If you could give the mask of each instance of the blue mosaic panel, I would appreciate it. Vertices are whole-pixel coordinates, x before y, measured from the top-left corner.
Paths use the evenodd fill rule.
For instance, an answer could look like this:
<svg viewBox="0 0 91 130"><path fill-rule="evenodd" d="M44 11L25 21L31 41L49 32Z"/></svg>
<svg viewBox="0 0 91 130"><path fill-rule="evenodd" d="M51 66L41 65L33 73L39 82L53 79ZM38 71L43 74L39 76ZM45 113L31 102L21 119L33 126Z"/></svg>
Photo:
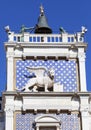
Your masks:
<svg viewBox="0 0 91 130"><path fill-rule="evenodd" d="M61 126L60 126L62 130L80 130L80 117L79 119L78 114L73 114L69 115L65 113L64 115L64 113L62 114L57 115L53 114L49 114L49 116L53 116L57 118L59 118L57 119L61 122ZM24 115L20 113L17 113L16 116L16 130L34 130L35 128L34 122L36 117L40 116L41 115L43 116L44 114L36 114L38 115L29 114L29 113Z"/></svg>
<svg viewBox="0 0 91 130"><path fill-rule="evenodd" d="M32 79L33 73L30 73L27 69L26 67L28 66L31 67L37 67L42 66L43 68L43 66L47 68L48 69L53 68L55 71L55 82L60 82L60 84L63 84L64 88L63 87L64 92L76 92L77 90L77 76L76 65L76 61L74 60L68 60L70 61L62 60L57 60L59 61L51 60L35 60L37 61L32 60L28 60L22 61L23 60L20 60L16 61L16 87L19 89L25 86L25 85L28 81L28 79L29 81L31 77Z"/></svg>

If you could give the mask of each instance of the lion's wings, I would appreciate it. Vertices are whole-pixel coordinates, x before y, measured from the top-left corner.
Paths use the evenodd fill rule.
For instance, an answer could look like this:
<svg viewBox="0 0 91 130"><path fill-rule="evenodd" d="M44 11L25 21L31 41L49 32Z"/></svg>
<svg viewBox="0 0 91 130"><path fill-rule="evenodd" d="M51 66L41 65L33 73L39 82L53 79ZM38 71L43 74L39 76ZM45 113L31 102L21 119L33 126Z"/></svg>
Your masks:
<svg viewBox="0 0 91 130"><path fill-rule="evenodd" d="M47 70L46 67L26 67L30 73L34 73L36 77L43 77L44 73L48 71Z"/></svg>

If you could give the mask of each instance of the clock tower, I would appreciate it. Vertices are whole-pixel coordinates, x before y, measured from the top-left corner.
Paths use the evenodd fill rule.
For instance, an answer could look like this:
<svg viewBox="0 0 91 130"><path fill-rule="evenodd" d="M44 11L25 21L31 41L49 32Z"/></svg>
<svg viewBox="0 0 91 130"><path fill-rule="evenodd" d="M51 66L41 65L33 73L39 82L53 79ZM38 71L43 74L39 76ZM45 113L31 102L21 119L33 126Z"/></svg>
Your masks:
<svg viewBox="0 0 91 130"><path fill-rule="evenodd" d="M6 90L3 94L5 103L5 130L35 130L33 129L40 130L72 130L91 130L91 101L90 94L87 90L86 79L86 73L85 66L86 52L87 44L84 40L84 36L87 30L85 27L82 27L80 31L74 34L70 34L61 27L60 28L60 34L54 34L52 30L49 26L44 11L44 9L41 5L40 10L40 14L36 26L28 28L23 25L20 32L18 34L10 30L9 26L5 27L8 36L8 40L5 44L7 64L7 85Z"/></svg>

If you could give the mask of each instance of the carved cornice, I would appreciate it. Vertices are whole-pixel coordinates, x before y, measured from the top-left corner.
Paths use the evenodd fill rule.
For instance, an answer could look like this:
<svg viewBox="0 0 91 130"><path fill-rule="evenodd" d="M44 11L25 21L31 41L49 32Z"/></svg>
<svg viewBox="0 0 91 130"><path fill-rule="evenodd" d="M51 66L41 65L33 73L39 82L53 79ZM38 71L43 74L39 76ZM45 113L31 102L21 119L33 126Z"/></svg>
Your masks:
<svg viewBox="0 0 91 130"><path fill-rule="evenodd" d="M24 49L24 47L27 48L71 48L73 44L74 45L75 45L76 48L81 47L82 47L86 48L87 46L87 44L85 43L73 43L75 44L71 43L31 43L25 42L27 43L21 42L22 43L12 42L8 43L10 42L6 42L5 44L5 48L10 47L16 47L19 43L19 46L23 47Z"/></svg>
<svg viewBox="0 0 91 130"><path fill-rule="evenodd" d="M40 93L36 92L19 92L18 91L19 95L29 97L27 96L31 97L29 96L36 96L34 97L39 96L54 96L52 97L59 96L57 97L64 96L72 96L76 94L76 93L72 92L40 92L42 93L38 92ZM2 93L4 94L2 95L7 96L14 96L15 95L16 97L17 93L16 91L7 91ZM78 92L77 91L77 95L82 96L88 96L88 98L91 94L91 92Z"/></svg>
<svg viewBox="0 0 91 130"><path fill-rule="evenodd" d="M46 111L51 110L59 110L57 111L62 110L71 110L71 104L69 105L54 105L53 103L51 104L42 104L44 105L36 104L31 104L33 105L28 104L24 104L23 106L23 110L35 109L35 110L39 109L37 110L48 110Z"/></svg>

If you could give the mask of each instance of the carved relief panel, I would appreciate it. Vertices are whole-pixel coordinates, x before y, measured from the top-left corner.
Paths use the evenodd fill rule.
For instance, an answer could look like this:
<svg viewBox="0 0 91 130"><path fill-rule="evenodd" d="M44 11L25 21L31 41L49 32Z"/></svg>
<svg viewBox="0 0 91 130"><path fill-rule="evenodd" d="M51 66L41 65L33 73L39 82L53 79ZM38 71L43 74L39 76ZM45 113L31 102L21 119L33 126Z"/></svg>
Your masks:
<svg viewBox="0 0 91 130"><path fill-rule="evenodd" d="M43 71L37 72L44 77L47 76L49 76L48 73L49 70L52 69L53 69L54 73L53 81L53 85L55 84L56 87L56 84L59 85L60 88L62 84L63 86L63 92L74 92L78 91L79 88L77 87L79 86L78 81L78 69L77 64L75 59L67 60L69 61L65 60L51 60L53 59L49 60L50 59L46 60L40 59L35 60L29 59L27 60L16 60L15 65L16 63L15 80L16 78L15 83L15 88L21 90L27 85L28 85L29 82L31 82L31 79L37 77L42 77L37 74L39 76L36 76L36 72L32 70L32 71L28 69L28 67L33 68L45 68L46 71ZM42 83L42 78L41 81ZM40 86L42 85L41 83Z"/></svg>

